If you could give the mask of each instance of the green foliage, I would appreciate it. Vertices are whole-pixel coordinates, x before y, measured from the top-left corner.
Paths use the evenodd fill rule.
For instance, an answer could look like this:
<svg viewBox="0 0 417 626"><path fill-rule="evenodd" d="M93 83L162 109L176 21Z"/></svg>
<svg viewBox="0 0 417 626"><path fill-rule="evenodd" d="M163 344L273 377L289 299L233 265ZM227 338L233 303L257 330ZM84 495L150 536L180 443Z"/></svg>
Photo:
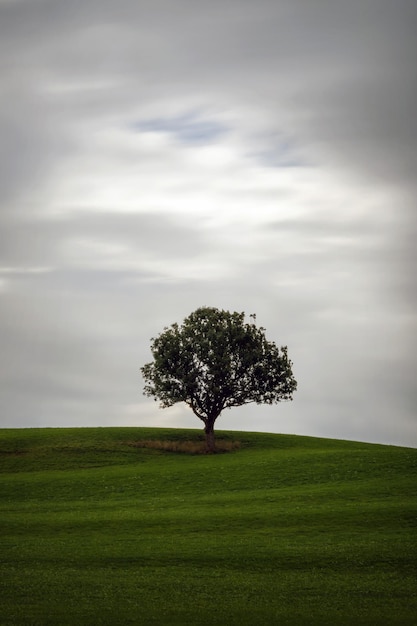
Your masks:
<svg viewBox="0 0 417 626"><path fill-rule="evenodd" d="M249 626L260 624L325 625L414 624L417 611L417 548L415 540L417 521L417 450L359 443L260 433L221 432L222 441L241 441L241 448L221 455L180 455L158 449L131 446L134 441L184 442L199 438L198 431L161 429L103 428L91 429L0 430L0 622L1 626L143 625L183 624Z"/></svg>
<svg viewBox="0 0 417 626"><path fill-rule="evenodd" d="M288 358L286 346L279 348L265 337L265 329L246 322L244 313L231 312L203 306L186 318L181 326L174 324L152 340L151 350L155 360L140 369L146 381L144 394L159 399L162 407L169 407L178 402L185 402L204 423L207 432L211 432L215 421L225 408L237 407L248 403L271 404L284 400L291 400L297 385L292 373L292 363Z"/></svg>

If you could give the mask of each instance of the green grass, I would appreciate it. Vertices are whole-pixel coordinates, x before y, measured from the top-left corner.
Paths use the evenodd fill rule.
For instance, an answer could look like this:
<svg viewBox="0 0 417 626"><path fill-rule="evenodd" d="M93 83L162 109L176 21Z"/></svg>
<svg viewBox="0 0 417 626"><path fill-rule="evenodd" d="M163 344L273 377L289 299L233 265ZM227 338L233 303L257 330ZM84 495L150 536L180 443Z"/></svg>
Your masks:
<svg viewBox="0 0 417 626"><path fill-rule="evenodd" d="M187 454L150 447L135 447L132 443L143 440L184 442L201 439L199 431L133 428L46 429L0 430L0 625L154 625L273 625L278 624L371 625L417 625L417 502L416 497L417 449L282 435L224 432L218 435L226 442L240 442L240 448L218 455Z"/></svg>

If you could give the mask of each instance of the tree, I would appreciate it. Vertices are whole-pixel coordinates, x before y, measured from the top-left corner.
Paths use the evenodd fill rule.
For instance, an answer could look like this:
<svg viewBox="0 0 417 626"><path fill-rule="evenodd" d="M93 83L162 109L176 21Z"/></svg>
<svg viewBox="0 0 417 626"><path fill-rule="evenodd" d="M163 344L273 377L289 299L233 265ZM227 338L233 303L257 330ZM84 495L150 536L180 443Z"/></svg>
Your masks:
<svg viewBox="0 0 417 626"><path fill-rule="evenodd" d="M144 394L159 401L162 408L171 406L178 402L185 402L204 424L207 452L215 451L214 425L223 409L240 406L250 403L271 404L284 400L291 400L297 385L292 373L292 364L287 355L287 347L278 348L274 342L267 341L264 328L255 326L256 315L251 315L252 322L245 322L245 313L230 312L210 307L201 307L189 315L180 326L176 323L167 328L157 337L151 339L151 351L155 360L140 368L145 381Z"/></svg>

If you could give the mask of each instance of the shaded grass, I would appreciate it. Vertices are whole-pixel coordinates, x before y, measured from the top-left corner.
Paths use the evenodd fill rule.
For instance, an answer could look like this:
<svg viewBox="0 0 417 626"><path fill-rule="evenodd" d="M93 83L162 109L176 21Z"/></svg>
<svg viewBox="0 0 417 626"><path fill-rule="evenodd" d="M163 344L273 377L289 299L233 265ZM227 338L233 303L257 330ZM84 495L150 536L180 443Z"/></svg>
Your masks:
<svg viewBox="0 0 417 626"><path fill-rule="evenodd" d="M225 442L240 441L241 448L222 455L171 454L154 447L138 448L125 443L135 441L188 443L194 436L199 443L200 432L183 429L114 429L0 430L0 540L0 624L20 624L416 624L417 601L416 500L417 450L331 440L253 433L220 433Z"/></svg>
<svg viewBox="0 0 417 626"><path fill-rule="evenodd" d="M166 452L170 452L186 454L207 454L207 449L205 441L196 440L192 441L160 440L147 439L128 443L130 445L137 448L145 448L159 450ZM221 439L217 439L215 453L221 453L228 452L239 449L241 446L239 441L230 441Z"/></svg>

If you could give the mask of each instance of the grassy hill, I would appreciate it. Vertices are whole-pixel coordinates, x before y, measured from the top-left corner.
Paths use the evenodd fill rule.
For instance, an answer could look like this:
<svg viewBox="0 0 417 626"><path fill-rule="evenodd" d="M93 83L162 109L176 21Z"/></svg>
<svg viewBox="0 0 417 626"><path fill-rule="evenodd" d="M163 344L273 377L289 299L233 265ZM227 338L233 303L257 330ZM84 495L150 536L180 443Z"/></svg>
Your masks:
<svg viewBox="0 0 417 626"><path fill-rule="evenodd" d="M214 455L183 454L135 445L139 441L180 442L200 438L200 431L132 428L90 428L82 429L48 429L0 430L0 625L115 625L119 624L174 625L241 625L306 624L334 625L371 624L417 624L417 502L416 497L417 449L283 435L227 432L217 433L224 442L240 442L240 447L227 453Z"/></svg>

